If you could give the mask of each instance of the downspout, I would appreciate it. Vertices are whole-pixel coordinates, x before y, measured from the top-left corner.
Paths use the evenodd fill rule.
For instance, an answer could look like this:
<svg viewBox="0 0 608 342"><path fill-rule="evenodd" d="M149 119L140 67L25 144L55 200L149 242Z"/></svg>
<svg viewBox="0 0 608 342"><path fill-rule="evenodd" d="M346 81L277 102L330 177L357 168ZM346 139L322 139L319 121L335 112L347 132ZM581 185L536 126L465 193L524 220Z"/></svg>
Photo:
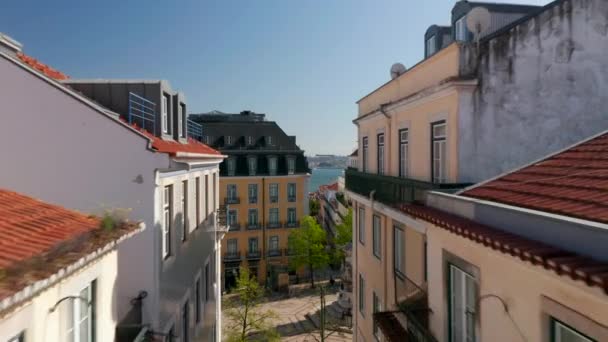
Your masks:
<svg viewBox="0 0 608 342"><path fill-rule="evenodd" d="M391 139L392 135L392 118L387 112L385 108L389 105L387 104L381 104L379 109L382 114L388 119L388 129L386 133L384 147L385 145L386 152L384 158L385 168L386 166L387 160L389 161L388 166L385 170L385 174L390 174L392 157L391 151L392 141Z"/></svg>

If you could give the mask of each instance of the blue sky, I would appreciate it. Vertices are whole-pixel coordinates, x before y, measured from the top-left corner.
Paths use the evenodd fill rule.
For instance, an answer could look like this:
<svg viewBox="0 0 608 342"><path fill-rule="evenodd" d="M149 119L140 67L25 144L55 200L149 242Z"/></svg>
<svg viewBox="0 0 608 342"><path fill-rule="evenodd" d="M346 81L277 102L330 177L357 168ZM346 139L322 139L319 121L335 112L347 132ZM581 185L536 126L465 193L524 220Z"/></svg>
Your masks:
<svg viewBox="0 0 608 342"><path fill-rule="evenodd" d="M299 144L309 154L324 153L347 154L355 147L355 127L351 122L357 112L356 101L389 79L389 68L396 61L412 67L423 56L423 34L431 24L448 24L454 0L388 0L384 1L360 0L216 0L158 1L146 0L62 1L5 1L0 10L0 30L24 44L26 53L76 78L126 78L167 79L175 89L183 91L187 96L190 112L202 112L216 109L225 112L238 112L247 109L268 114L268 119L276 121L289 135L296 135ZM503 1L512 3L547 4L548 0Z"/></svg>

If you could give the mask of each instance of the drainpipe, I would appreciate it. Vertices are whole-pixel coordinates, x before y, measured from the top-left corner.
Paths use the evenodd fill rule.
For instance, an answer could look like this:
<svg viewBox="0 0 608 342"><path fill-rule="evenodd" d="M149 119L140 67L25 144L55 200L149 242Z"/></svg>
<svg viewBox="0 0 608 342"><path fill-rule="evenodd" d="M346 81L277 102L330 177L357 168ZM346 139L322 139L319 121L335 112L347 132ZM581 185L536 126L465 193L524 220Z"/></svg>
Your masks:
<svg viewBox="0 0 608 342"><path fill-rule="evenodd" d="M385 165L387 160L392 161L391 154L392 148L391 150L392 142L391 138L392 136L392 117L387 113L386 108L388 105L388 103L384 104L382 104L379 109L382 114L388 119L388 129L386 133L385 134L385 143L384 145L386 150L385 157ZM390 171L384 173L390 173L391 167L390 162L388 166L388 168L384 171Z"/></svg>

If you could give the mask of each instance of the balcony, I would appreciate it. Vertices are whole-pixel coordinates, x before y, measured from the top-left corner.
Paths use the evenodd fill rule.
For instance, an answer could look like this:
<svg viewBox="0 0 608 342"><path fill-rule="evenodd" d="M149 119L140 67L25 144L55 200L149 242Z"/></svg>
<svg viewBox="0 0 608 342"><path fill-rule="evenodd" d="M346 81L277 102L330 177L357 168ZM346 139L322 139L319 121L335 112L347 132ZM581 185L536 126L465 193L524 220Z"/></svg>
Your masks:
<svg viewBox="0 0 608 342"><path fill-rule="evenodd" d="M219 209L215 212L211 213L204 222L205 230L210 233L219 232L225 232L229 231L229 227L227 223L226 206L222 204Z"/></svg>
<svg viewBox="0 0 608 342"><path fill-rule="evenodd" d="M258 223L248 223L246 229L249 230L257 230L261 229L261 225Z"/></svg>
<svg viewBox="0 0 608 342"><path fill-rule="evenodd" d="M417 201L423 201L425 192L431 190L440 190L453 191L463 188L471 184L457 183L435 183L415 180L413 179L374 174L362 172L350 168L345 171L345 181L347 190L358 194L367 197L374 191L374 199L388 205L395 205Z"/></svg>
<svg viewBox="0 0 608 342"><path fill-rule="evenodd" d="M224 201L225 204L240 204L240 198L238 197L226 197Z"/></svg>
<svg viewBox="0 0 608 342"><path fill-rule="evenodd" d="M129 92L129 99L128 118L129 124L136 125L141 128L150 132L156 133L156 104L144 98L133 93Z"/></svg>
<svg viewBox="0 0 608 342"><path fill-rule="evenodd" d="M279 257L283 255L282 250L278 249L271 249L270 251L269 249L267 253L268 257Z"/></svg>
<svg viewBox="0 0 608 342"><path fill-rule="evenodd" d="M249 204L256 204L258 202L258 198L256 197L249 197Z"/></svg>
<svg viewBox="0 0 608 342"><path fill-rule="evenodd" d="M285 227L288 228L294 228L299 227L299 221L289 221L285 223Z"/></svg>
<svg viewBox="0 0 608 342"><path fill-rule="evenodd" d="M260 259L261 257L261 252L259 250L253 251L249 250L251 251L247 251L247 259Z"/></svg>
<svg viewBox="0 0 608 342"><path fill-rule="evenodd" d="M395 280L394 284L395 292L395 310L375 313L373 316L375 322L381 330L387 341L392 342L406 341L435 342L439 341L431 334L429 328L429 316L432 312L428 305L428 295L426 291L409 278L401 274L395 274Z"/></svg>
<svg viewBox="0 0 608 342"><path fill-rule="evenodd" d="M270 199L270 203L277 203L278 201L278 196L271 196Z"/></svg>
<svg viewBox="0 0 608 342"><path fill-rule="evenodd" d="M282 224L279 222L270 222L266 225L267 229L273 229L282 228Z"/></svg>
<svg viewBox="0 0 608 342"><path fill-rule="evenodd" d="M235 251L231 252L229 251L224 254L223 260L226 261L240 261L241 259L241 255L240 251Z"/></svg>
<svg viewBox="0 0 608 342"><path fill-rule="evenodd" d="M228 225L230 226L229 227L228 231L231 232L236 231L240 231L241 229L241 225L237 223L232 223Z"/></svg>
<svg viewBox="0 0 608 342"><path fill-rule="evenodd" d="M288 202L296 202L296 196L288 196Z"/></svg>

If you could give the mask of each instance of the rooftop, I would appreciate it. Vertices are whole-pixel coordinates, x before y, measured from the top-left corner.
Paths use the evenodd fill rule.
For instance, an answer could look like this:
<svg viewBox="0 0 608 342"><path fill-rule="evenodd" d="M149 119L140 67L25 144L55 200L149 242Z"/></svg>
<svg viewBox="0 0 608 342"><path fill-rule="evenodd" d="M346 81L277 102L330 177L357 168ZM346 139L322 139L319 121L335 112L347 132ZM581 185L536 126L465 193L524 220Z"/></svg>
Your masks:
<svg viewBox="0 0 608 342"><path fill-rule="evenodd" d="M485 200L592 221L604 223L608 223L608 131L604 133L517 170L490 180L479 185L466 189L459 195Z"/></svg>

